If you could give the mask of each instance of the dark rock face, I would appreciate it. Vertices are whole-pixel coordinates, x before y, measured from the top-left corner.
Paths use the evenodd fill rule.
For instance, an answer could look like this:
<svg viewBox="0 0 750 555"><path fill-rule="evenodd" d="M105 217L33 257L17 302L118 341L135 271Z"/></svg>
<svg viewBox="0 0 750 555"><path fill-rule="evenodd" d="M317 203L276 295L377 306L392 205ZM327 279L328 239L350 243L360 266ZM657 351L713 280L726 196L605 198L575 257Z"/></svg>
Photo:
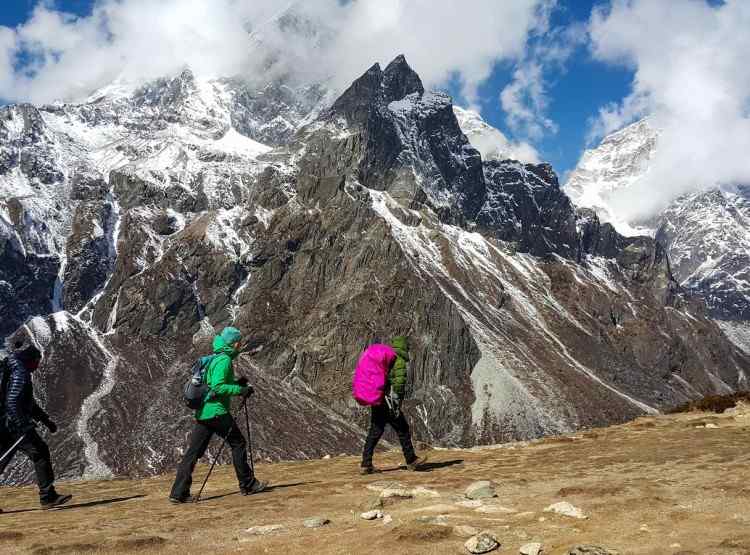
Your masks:
<svg viewBox="0 0 750 555"><path fill-rule="evenodd" d="M349 87L331 108L331 117L343 117L349 125L361 130L362 149L358 179L365 187L387 191L407 205L427 204L449 221L464 222L475 218L484 201L485 191L481 157L464 136L453 113L451 99L445 95L425 92L420 79L408 65L402 56L398 56L383 72L377 63Z"/></svg>
<svg viewBox="0 0 750 555"><path fill-rule="evenodd" d="M6 229L0 220L0 312L4 315L0 319L0 336L6 336L16 329L26 318L33 314L50 312L52 295L58 271L59 264L56 258L31 254L25 256L16 236L4 233Z"/></svg>
<svg viewBox="0 0 750 555"><path fill-rule="evenodd" d="M487 186L487 198L477 220L479 226L499 239L514 244L519 251L544 257L554 253L567 258L573 258L577 255L579 238L576 228L575 210L567 196L560 190L557 178L549 164L531 165L508 160L484 162L484 173Z"/></svg>
<svg viewBox="0 0 750 555"><path fill-rule="evenodd" d="M112 204L107 201L82 202L76 209L66 251L69 258L64 274L63 298L64 306L72 312L77 312L103 287L112 268L113 256L110 246L110 242L116 218Z"/></svg>
<svg viewBox="0 0 750 555"><path fill-rule="evenodd" d="M248 123L234 105L195 98L196 80L188 73L145 89L129 100L106 101L43 113L60 127L64 118L110 124L115 114L140 140L121 143L107 155L124 157L119 165L101 174L78 167L68 173L66 195L76 203L64 234L63 309L77 310L34 319L27 327L49 353L38 377L46 406L69 426L67 435L52 437L52 448L66 475L149 474L175 466L192 419L180 401L179 390L195 357L208 351L212 334L232 323L264 347L257 355L238 358L235 372L248 375L258 390L251 405L257 455L275 459L360 451L368 412L351 401L351 373L366 344L408 334L412 346L406 410L417 438L441 445L469 445L524 438L626 420L706 393L736 389L750 365L674 281L666 251L649 238L623 238L589 212L573 210L549 165L529 166L510 161L484 163L459 129L448 96L428 92L402 57L383 70L374 65L333 104L274 151L250 154L241 135L230 145L206 137L233 113ZM58 257L52 257L47 281L22 276L39 275L19 245L20 225L14 223L0 252L13 264L12 280L0 276L0 298L21 282L50 292L59 271ZM149 115L166 128L192 119L209 117L168 149L137 126ZM264 121L271 121L276 100L244 99L248 117L260 105ZM28 465L13 468L13 481L29 478ZM31 311L50 312L47 306L25 306L22 319ZM155 151L176 153L163 165ZM2 211L1 225L20 209ZM226 110L208 117L205 106ZM136 105L142 112L117 112Z"/></svg>

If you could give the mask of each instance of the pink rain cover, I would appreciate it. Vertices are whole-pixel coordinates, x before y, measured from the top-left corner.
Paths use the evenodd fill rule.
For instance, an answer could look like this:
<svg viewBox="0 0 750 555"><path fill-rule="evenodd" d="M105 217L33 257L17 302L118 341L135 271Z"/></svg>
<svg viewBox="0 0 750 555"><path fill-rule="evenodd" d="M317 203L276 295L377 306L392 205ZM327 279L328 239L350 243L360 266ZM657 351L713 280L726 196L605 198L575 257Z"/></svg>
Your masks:
<svg viewBox="0 0 750 555"><path fill-rule="evenodd" d="M353 377L352 386L353 397L360 405L371 406L379 405L383 401L387 374L397 355L391 346L380 344L374 344L367 348L360 357Z"/></svg>

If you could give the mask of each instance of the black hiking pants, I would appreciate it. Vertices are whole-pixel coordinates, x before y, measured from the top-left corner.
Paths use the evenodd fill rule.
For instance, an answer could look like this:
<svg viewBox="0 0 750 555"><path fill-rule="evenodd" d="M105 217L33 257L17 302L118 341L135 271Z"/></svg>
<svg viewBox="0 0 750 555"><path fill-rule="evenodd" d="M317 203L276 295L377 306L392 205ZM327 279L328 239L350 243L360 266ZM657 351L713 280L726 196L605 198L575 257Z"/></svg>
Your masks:
<svg viewBox="0 0 750 555"><path fill-rule="evenodd" d="M54 475L49 448L36 431L32 429L26 433L24 441L16 448L31 460L34 466L37 483L39 488L40 502L52 501L57 495L54 486ZM20 435L11 433L0 425L0 456L4 455L11 446L19 439ZM0 476L4 472L9 463L14 459L12 454L4 462L0 462Z"/></svg>
<svg viewBox="0 0 750 555"><path fill-rule="evenodd" d="M374 451L378 443L384 432L386 424L389 424L397 433L407 465L413 463L417 458L412 442L410 428L402 411L396 418L392 413L386 403L380 405L371 407L371 420L369 430L364 447L362 462L362 467L371 467Z"/></svg>
<svg viewBox="0 0 750 555"><path fill-rule="evenodd" d="M225 440L231 447L233 463L241 491L250 488L254 481L254 477L247 460L246 441L231 415L226 414L209 420L196 421L189 440L189 445L177 470L176 478L171 491L170 497L177 499L183 499L189 496L192 483L192 476L196 463L204 454L214 433Z"/></svg>

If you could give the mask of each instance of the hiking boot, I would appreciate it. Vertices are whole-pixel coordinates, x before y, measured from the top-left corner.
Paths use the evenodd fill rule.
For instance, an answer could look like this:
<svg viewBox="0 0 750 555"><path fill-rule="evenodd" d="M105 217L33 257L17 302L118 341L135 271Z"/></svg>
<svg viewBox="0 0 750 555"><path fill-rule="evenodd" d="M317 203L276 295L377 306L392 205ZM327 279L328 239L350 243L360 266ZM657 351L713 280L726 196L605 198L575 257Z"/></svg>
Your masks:
<svg viewBox="0 0 750 555"><path fill-rule="evenodd" d="M249 488L241 488L240 493L244 496L251 495L259 493L263 491L267 488L268 484L267 482L262 481L255 479Z"/></svg>
<svg viewBox="0 0 750 555"><path fill-rule="evenodd" d="M41 501L41 507L45 510L54 508L62 505L66 503L72 499L72 495L69 494L65 495L55 494L55 496L47 500Z"/></svg>
<svg viewBox="0 0 750 555"><path fill-rule="evenodd" d="M368 475L378 473L380 472L380 470L372 466L362 466L359 471L360 475Z"/></svg>
<svg viewBox="0 0 750 555"><path fill-rule="evenodd" d="M192 503L196 502L196 496L188 495L180 498L169 496L169 502L173 504L181 504Z"/></svg>
<svg viewBox="0 0 750 555"><path fill-rule="evenodd" d="M410 471L417 471L421 470L424 465L427 461L427 456L418 457L413 461L411 463L407 463L406 468Z"/></svg>

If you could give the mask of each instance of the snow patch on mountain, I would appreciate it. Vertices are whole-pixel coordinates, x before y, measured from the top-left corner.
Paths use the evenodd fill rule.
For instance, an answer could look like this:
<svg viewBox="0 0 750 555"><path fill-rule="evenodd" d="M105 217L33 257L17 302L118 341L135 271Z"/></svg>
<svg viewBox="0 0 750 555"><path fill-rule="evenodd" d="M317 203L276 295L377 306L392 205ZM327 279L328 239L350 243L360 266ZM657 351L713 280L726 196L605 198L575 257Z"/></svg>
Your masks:
<svg viewBox="0 0 750 555"><path fill-rule="evenodd" d="M622 129L604 138L598 147L585 151L576 167L569 177L564 187L565 192L577 206L591 208L596 211L601 221L611 223L619 233L626 236L645 235L654 235L654 228L642 222L628 221L624 214L623 206L619 205L625 192L643 177L647 171L657 145L658 132L647 117Z"/></svg>
<svg viewBox="0 0 750 555"><path fill-rule="evenodd" d="M539 163L540 161L537 151L529 144L524 142L518 143L511 142L501 131L485 122L479 113L473 110L459 107L454 105L453 110L461 129L472 145L481 153L483 160L499 160L512 159L527 163Z"/></svg>

